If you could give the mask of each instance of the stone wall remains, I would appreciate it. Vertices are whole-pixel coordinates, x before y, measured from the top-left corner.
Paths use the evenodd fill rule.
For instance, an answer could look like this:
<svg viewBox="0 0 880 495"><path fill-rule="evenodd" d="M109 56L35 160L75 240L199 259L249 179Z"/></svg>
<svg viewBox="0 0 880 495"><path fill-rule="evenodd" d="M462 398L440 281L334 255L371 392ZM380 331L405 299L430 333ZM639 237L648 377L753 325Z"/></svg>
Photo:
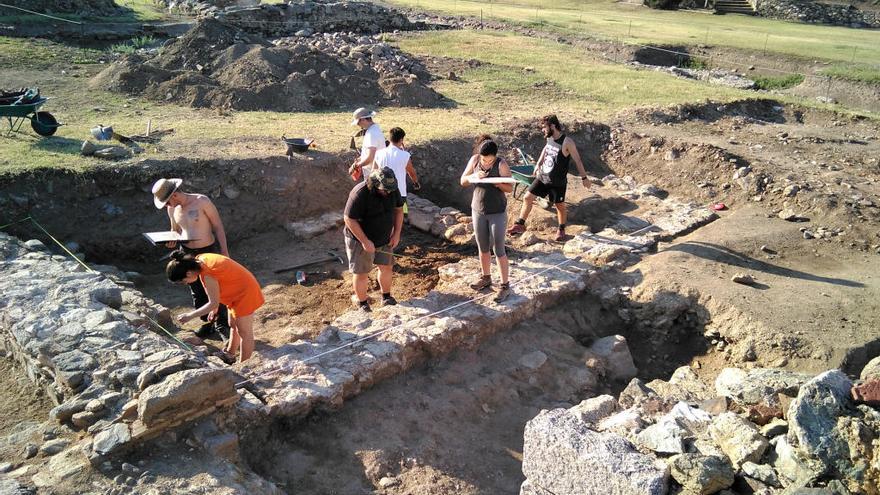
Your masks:
<svg viewBox="0 0 880 495"><path fill-rule="evenodd" d="M234 387L237 375L216 359L206 357L204 349L190 348L154 332L156 322L169 327L171 312L144 297L127 283L123 274L108 267L100 267L105 273L87 269L76 262L52 253L38 240L23 242L0 232L0 348L15 361L33 382L42 387L57 405L50 413L51 420L85 433L81 445L71 447L87 454L92 464L97 464L139 442L235 403L240 398Z"/></svg>
<svg viewBox="0 0 880 495"><path fill-rule="evenodd" d="M760 16L778 19L791 20L809 23L838 25L856 28L880 28L880 14L861 10L851 5L835 4L828 4L804 0L758 0L756 10Z"/></svg>

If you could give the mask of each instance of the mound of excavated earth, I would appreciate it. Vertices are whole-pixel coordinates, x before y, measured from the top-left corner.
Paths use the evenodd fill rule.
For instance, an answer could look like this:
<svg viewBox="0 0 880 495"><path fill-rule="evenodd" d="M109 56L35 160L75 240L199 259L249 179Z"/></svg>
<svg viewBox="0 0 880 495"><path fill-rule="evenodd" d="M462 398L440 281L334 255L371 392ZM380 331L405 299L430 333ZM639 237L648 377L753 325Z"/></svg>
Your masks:
<svg viewBox="0 0 880 495"><path fill-rule="evenodd" d="M135 55L121 59L96 76L92 84L105 89L132 94L143 94L150 98L198 107L228 108L240 110L306 111L317 109L377 105L434 107L446 104L446 99L424 84L430 77L421 65L396 49L371 37L338 33L279 39L274 44L259 36L248 34L215 20L209 19L200 22L184 36L173 42L151 58Z"/></svg>

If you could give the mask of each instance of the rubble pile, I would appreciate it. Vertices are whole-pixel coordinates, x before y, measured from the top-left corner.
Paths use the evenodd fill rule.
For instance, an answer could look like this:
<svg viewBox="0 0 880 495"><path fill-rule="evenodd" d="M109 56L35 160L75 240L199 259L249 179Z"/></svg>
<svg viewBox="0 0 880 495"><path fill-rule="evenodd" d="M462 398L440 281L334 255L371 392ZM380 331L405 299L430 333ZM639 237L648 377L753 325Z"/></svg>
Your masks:
<svg viewBox="0 0 880 495"><path fill-rule="evenodd" d="M201 18L213 18L252 33L267 37L289 36L296 33L309 34L324 32L351 32L373 34L398 30L411 30L417 27L397 10L366 2L348 1L290 1L285 3L261 5L255 0L160 0L170 10L197 16Z"/></svg>
<svg viewBox="0 0 880 495"><path fill-rule="evenodd" d="M201 21L182 37L174 41L153 56L133 55L122 58L93 79L94 86L131 94L143 94L152 99L175 102L190 106L243 110L308 111L319 109L385 105L431 107L446 105L448 101L426 85L430 77L421 64L375 37L340 33L282 38L273 42L213 19Z"/></svg>
<svg viewBox="0 0 880 495"><path fill-rule="evenodd" d="M712 493L827 493L831 494L876 493L880 484L880 386L877 374L879 359L875 358L855 384L840 370L831 370L815 376L773 368L723 369L712 387L704 383L689 366L677 369L668 381L656 380L646 383L634 378L616 399L607 395L588 399L571 408L543 411L526 425L523 470L527 477L520 495L542 494L607 493L606 486L613 486L619 494Z"/></svg>

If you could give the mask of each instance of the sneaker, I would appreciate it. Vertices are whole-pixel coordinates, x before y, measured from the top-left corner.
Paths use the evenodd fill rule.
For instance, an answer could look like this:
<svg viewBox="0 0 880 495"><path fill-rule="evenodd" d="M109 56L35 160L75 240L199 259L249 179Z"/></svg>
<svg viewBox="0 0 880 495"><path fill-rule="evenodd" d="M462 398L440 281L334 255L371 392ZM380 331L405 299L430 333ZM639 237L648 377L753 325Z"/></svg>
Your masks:
<svg viewBox="0 0 880 495"><path fill-rule="evenodd" d="M221 337L226 339L228 341L231 331L228 325L216 325L215 323L215 331L220 334Z"/></svg>
<svg viewBox="0 0 880 495"><path fill-rule="evenodd" d="M507 299L510 295L511 291L509 283L505 283L500 286L494 299L495 303L500 303Z"/></svg>
<svg viewBox="0 0 880 495"><path fill-rule="evenodd" d="M214 334L216 330L214 322L205 322L201 326L195 333L196 336L202 339L205 339Z"/></svg>
<svg viewBox="0 0 880 495"><path fill-rule="evenodd" d="M490 275L483 275L474 283L470 284L470 288L476 291L480 291L490 287L492 283Z"/></svg>
<svg viewBox="0 0 880 495"><path fill-rule="evenodd" d="M525 225L516 223L507 230L507 234L512 236L516 235L520 235L526 231Z"/></svg>
<svg viewBox="0 0 880 495"><path fill-rule="evenodd" d="M381 305L384 307L385 306L392 306L397 304L397 303L396 299L392 296L382 297Z"/></svg>
<svg viewBox="0 0 880 495"><path fill-rule="evenodd" d="M561 242L565 240L566 236L564 229L558 229L556 235L554 239L557 242Z"/></svg>
<svg viewBox="0 0 880 495"><path fill-rule="evenodd" d="M364 313L370 313L371 309L370 305L368 301L360 301L362 302L358 302L357 306L360 311Z"/></svg>

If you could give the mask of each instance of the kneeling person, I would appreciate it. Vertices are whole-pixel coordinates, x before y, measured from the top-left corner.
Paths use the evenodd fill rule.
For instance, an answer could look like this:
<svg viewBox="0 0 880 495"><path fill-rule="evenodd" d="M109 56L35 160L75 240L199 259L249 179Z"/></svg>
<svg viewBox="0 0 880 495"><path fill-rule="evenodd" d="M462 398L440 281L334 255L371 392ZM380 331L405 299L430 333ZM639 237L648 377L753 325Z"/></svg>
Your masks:
<svg viewBox="0 0 880 495"><path fill-rule="evenodd" d="M375 264L378 268L379 274L378 279L382 294L382 305L396 305L396 300L391 296L393 259L392 250L399 244L403 222L403 204L394 171L387 167L373 171L365 182L357 184L351 191L344 211L346 252L349 260L349 268L353 275L353 301L363 311L371 311L367 294L369 273Z"/></svg>
<svg viewBox="0 0 880 495"><path fill-rule="evenodd" d="M208 301L204 305L192 311L179 315L177 319L181 324L203 315L214 316L222 303L228 308L228 321L231 331L226 352L234 356L240 347L241 352L238 362L246 361L251 355L254 348L253 325L253 313L265 303L258 281L247 269L231 259L222 255L210 253L194 255L176 251L172 253L172 259L166 267L166 276L170 282L191 284L200 279L206 290Z"/></svg>

